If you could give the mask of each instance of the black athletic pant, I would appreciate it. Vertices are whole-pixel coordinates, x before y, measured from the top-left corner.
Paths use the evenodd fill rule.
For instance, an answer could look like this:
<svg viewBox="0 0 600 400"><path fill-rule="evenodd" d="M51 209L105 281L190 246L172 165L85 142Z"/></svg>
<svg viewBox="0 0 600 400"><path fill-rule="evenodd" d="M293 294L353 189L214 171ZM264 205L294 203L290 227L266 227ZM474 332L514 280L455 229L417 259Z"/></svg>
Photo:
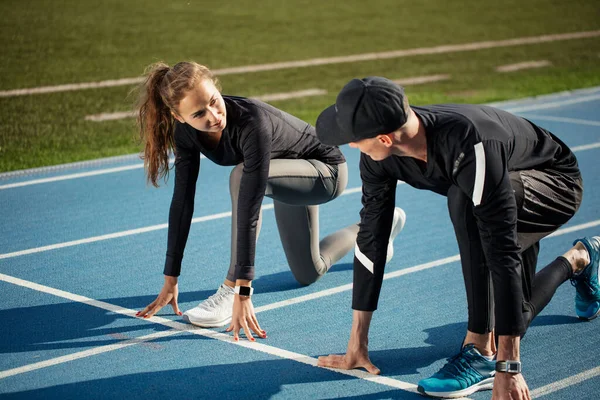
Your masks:
<svg viewBox="0 0 600 400"><path fill-rule="evenodd" d="M518 242L521 248L523 291L523 311L528 324L548 303L559 286L572 276L572 270L569 262L562 255L536 274L536 267L539 250L539 241L556 230L573 216L581 204L583 189L581 177L577 178L550 170L541 171L528 170L510 173L510 180L515 194L518 211L518 220L517 224ZM468 331L481 334L489 332L494 328L494 310L492 281L483 252L478 228L473 212L473 201L455 186L448 191L448 206L459 247L468 303ZM502 305L499 303L497 312L502 312Z"/></svg>

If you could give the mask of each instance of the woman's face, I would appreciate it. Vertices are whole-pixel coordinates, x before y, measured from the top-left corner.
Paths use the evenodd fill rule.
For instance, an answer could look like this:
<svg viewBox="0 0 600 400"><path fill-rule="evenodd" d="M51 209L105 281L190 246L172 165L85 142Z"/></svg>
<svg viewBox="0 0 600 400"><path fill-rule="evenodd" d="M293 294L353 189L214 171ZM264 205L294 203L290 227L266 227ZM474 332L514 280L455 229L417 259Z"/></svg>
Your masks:
<svg viewBox="0 0 600 400"><path fill-rule="evenodd" d="M188 124L199 131L210 132L221 132L226 126L226 110L224 101L219 91L210 79L204 79L197 84L195 88L186 93L185 97L181 100L178 106L178 115L174 115L178 121Z"/></svg>

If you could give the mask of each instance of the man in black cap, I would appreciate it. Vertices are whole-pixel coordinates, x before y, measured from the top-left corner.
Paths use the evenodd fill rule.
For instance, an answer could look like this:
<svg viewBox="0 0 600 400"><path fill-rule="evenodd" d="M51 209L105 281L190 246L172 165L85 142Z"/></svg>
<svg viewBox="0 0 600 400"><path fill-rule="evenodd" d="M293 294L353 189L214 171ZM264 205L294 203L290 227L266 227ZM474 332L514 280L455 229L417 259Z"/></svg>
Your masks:
<svg viewBox="0 0 600 400"><path fill-rule="evenodd" d="M368 355L368 331L373 312L377 307L383 276L398 179L420 189L430 190L448 197L448 208L458 242L468 302L468 330L460 352L436 374L419 382L418 392L437 397L458 397L494 387L494 397L529 398L529 390L520 372L520 339L533 319L548 303L558 286L570 278L576 287L576 314L583 319L594 319L600 311L600 284L597 279L600 254L600 237L588 237L576 240L573 247L539 272L535 273L540 240L557 229L573 216L582 201L582 180L575 156L566 145L551 133L522 118L488 106L449 104L410 108L402 87L385 78L370 77L350 81L338 95L336 103L321 113L316 124L317 134L322 143L334 145L348 144L361 151L360 167L363 189L360 229L355 250L353 300L354 317L347 354L319 357L319 365L343 369L361 368L378 375L379 369L372 364ZM498 336L497 349L493 332Z"/></svg>

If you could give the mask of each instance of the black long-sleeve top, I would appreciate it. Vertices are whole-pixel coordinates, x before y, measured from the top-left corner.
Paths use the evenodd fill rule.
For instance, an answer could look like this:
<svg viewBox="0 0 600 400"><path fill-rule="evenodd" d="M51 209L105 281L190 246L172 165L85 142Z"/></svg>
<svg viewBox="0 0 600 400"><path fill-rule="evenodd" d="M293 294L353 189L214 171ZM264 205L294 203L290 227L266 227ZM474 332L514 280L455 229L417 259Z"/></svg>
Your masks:
<svg viewBox="0 0 600 400"><path fill-rule="evenodd" d="M209 150L203 146L201 138L202 133L187 124L177 122L174 133L175 145L175 186L169 215L168 240L164 275L179 276L181 269L181 264L192 220L197 179L199 174L201 153L218 165L231 166L243 163L243 172L240 185L238 203L236 279L253 279L257 221L267 182L271 159L316 159L329 164L339 164L345 161L342 152L336 147L324 145L317 138L313 127L297 118L261 101L231 96L223 96L226 108L226 127L216 148Z"/></svg>
<svg viewBox="0 0 600 400"><path fill-rule="evenodd" d="M396 181L401 180L416 188L430 190L445 196L451 186L456 186L473 201L478 231L493 280L496 312L496 330L499 335L514 335L524 333L525 327L522 318L522 295L519 250L517 239L517 208L514 193L509 180L509 171L537 169L554 169L577 178L579 174L576 158L567 146L549 132L518 116L487 106L465 105L436 105L425 107L412 107L425 128L427 147L427 163L408 157L392 156L382 161L375 161L365 154L361 154L360 167L363 186L361 221L354 261L353 309L371 311L376 310L384 272L386 254L395 203Z"/></svg>

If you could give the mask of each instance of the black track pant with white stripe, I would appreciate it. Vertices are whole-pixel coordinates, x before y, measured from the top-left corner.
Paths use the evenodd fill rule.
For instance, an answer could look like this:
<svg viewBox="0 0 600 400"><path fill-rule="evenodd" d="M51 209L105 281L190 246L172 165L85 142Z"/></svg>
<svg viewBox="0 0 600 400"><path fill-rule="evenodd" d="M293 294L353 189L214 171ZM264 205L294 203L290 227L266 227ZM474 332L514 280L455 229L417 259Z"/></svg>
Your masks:
<svg viewBox="0 0 600 400"><path fill-rule="evenodd" d="M273 159L270 163L269 175L265 195L273 199L276 220L283 248L290 268L296 280L303 285L311 284L320 278L334 264L354 248L358 231L358 224L354 224L335 232L319 241L319 205L330 201L341 195L347 184L348 178L347 164L331 165L317 160L291 159ZM231 260L227 280L235 281L237 230L237 210L239 190L243 167L242 163L233 169L230 176L230 191L232 206ZM260 213L257 229L257 239L262 219L262 212Z"/></svg>
<svg viewBox="0 0 600 400"><path fill-rule="evenodd" d="M515 194L518 210L517 234L521 252L522 266L523 310L527 325L548 304L558 287L572 276L572 270L568 261L562 255L545 267L536 274L536 267L539 250L539 241L556 230L570 219L578 209L582 199L583 189L582 179L550 170L527 170L510 173L511 184ZM468 331L482 334L492 331L494 327L494 310L492 281L482 249L479 233L473 211L473 201L455 186L448 191L448 206L459 247L468 305ZM498 311L502 313L502 304L497 304Z"/></svg>

